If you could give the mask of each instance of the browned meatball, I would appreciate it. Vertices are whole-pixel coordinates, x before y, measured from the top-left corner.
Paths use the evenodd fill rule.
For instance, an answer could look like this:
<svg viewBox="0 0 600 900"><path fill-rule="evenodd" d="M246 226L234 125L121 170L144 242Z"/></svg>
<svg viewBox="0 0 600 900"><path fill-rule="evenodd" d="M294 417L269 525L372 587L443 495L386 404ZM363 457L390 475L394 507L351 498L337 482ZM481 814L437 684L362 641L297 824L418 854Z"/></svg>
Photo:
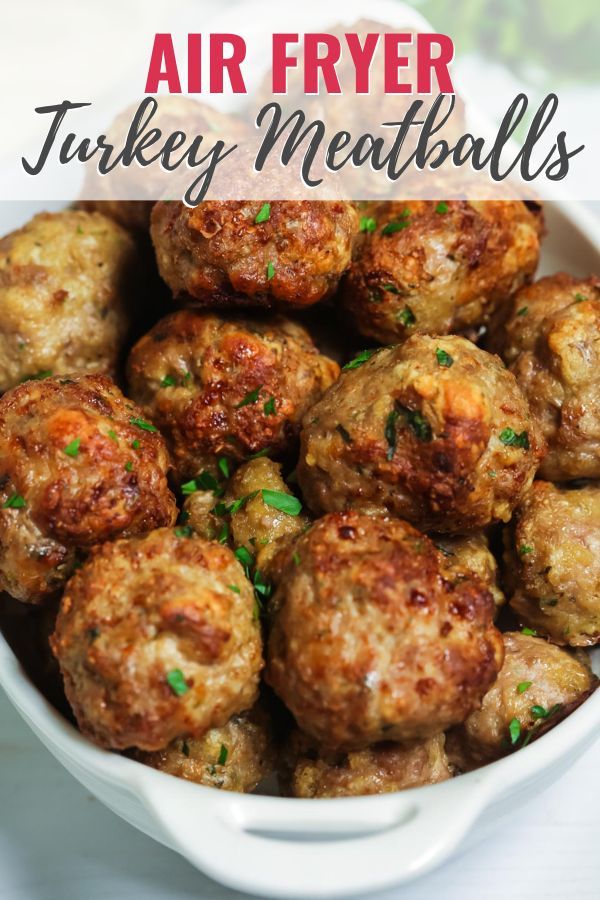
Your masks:
<svg viewBox="0 0 600 900"><path fill-rule="evenodd" d="M319 749L307 736L296 730L291 736L286 748L281 781L283 792L293 797L316 798L368 795L392 792L444 781L452 776L444 748L445 736L441 734L410 744L387 742L374 745L368 749L344 753Z"/></svg>
<svg viewBox="0 0 600 900"><path fill-rule="evenodd" d="M341 276L350 263L352 239L358 230L358 215L352 203L341 201L227 201L207 200L192 209L179 202L158 202L153 209L151 231L160 273L176 296L189 295L204 304L212 306L237 304L274 305L298 307L311 305L334 293Z"/></svg>
<svg viewBox="0 0 600 900"><path fill-rule="evenodd" d="M514 376L507 372L500 360L459 337L433 337L416 335L400 346L379 351L357 368L348 368L304 418L298 479L306 500L314 513L352 508L387 510L428 530L463 532L500 520L506 521L533 479L542 451L542 442Z"/></svg>
<svg viewBox="0 0 600 900"><path fill-rule="evenodd" d="M131 231L148 231L150 224L150 216L154 202L145 200L120 200L95 200L81 201L77 204L81 209L99 212L112 219Z"/></svg>
<svg viewBox="0 0 600 900"><path fill-rule="evenodd" d="M129 234L112 220L98 213L67 210L61 212L38 214L22 228L0 239L0 391L5 391L29 377L78 371L88 372L99 371L113 373L129 328L129 316L126 310L132 289L136 263L135 245Z"/></svg>
<svg viewBox="0 0 600 900"><path fill-rule="evenodd" d="M565 651L539 638L516 632L503 634L505 650L504 664L495 683L485 695L481 708L472 713L457 731L465 755L470 764L478 765L499 758L514 749L518 749L538 734L557 722L585 697L596 683L590 668Z"/></svg>
<svg viewBox="0 0 600 900"><path fill-rule="evenodd" d="M162 437L142 418L141 410L125 398L108 377L100 375L75 375L28 382L6 393L0 400L0 586L19 599L35 603L62 586L74 567L76 550L122 535L131 535L174 523L176 515L175 501L167 485L168 456Z"/></svg>
<svg viewBox="0 0 600 900"><path fill-rule="evenodd" d="M305 329L296 323L280 317L254 321L238 318L222 318L211 314L182 310L163 319L133 347L129 358L128 373L131 394L166 437L178 475L184 480L205 470L216 471L218 455L223 455L238 463L254 453L268 451L278 457L293 448L303 415L337 376L339 369L336 363L320 354Z"/></svg>
<svg viewBox="0 0 600 900"><path fill-rule="evenodd" d="M261 640L252 587L229 548L191 536L185 528L156 530L145 536L112 542L94 549L90 559L67 584L51 645L62 670L66 694L82 731L102 746L120 749L135 747L158 751L177 739L203 736L209 729L223 727L232 716L249 708L256 699L259 673L262 666Z"/></svg>
<svg viewBox="0 0 600 900"><path fill-rule="evenodd" d="M520 201L408 201L386 203L374 211L371 221L375 230L363 232L355 250L353 263L344 284L343 299L361 333L383 343L396 343L415 333L444 334L481 326L487 322L492 312L533 275L538 263L542 217L532 212Z"/></svg>
<svg viewBox="0 0 600 900"><path fill-rule="evenodd" d="M492 623L494 611L493 597L473 574L450 567L426 536L399 520L350 512L327 515L296 541L274 598L275 613L269 644L267 680L295 716L300 728L325 746L359 749L382 740L404 741L429 737L464 719L476 707L495 678L502 661L502 640Z"/></svg>
<svg viewBox="0 0 600 900"><path fill-rule="evenodd" d="M561 488L546 482L536 481L518 509L508 540L507 573L513 580L515 591L510 603L521 622L550 637L554 642L576 646L588 646L600 642L600 486L592 484L576 489Z"/></svg>
<svg viewBox="0 0 600 900"><path fill-rule="evenodd" d="M498 327L495 340L528 399L532 414L540 426L548 445L549 451L540 468L541 477L551 480L600 477L600 279L594 276L587 279L577 279L563 272L540 280L519 292L512 301L510 315L503 329Z"/></svg>
<svg viewBox="0 0 600 900"><path fill-rule="evenodd" d="M456 565L462 569L466 569L473 573L483 582L494 598L497 608L505 604L505 597L499 586L499 579L498 566L495 558L489 547L488 540L483 532L479 531L464 536L450 535L431 535L432 539L437 548L448 557L448 565Z"/></svg>
<svg viewBox="0 0 600 900"><path fill-rule="evenodd" d="M162 750L149 753L141 751L135 756L139 761L171 775L204 785L230 791L252 792L261 781L275 770L275 756L269 717L261 706L257 705L249 712L234 716L221 728L213 728L200 738L175 741Z"/></svg>

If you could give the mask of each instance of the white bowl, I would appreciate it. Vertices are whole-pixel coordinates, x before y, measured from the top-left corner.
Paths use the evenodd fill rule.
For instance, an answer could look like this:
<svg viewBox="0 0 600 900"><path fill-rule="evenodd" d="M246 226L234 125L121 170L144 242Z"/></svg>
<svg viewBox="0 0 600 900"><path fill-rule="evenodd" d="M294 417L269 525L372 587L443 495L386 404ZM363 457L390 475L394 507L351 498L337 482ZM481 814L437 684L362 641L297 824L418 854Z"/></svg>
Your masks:
<svg viewBox="0 0 600 900"><path fill-rule="evenodd" d="M565 772L600 734L600 692L596 692L582 706L542 738L510 756L474 772L437 785L381 796L312 801L222 792L180 780L94 746L61 717L32 684L5 640L0 634L0 683L20 714L56 758L99 800L135 827L173 849L211 877L235 889L278 898L345 897L408 882L448 859ZM546 209L549 235L544 246L541 271L547 273L563 269L583 275L600 268L600 224L581 204L548 204ZM0 234L18 226L35 211L30 205L0 204Z"/></svg>

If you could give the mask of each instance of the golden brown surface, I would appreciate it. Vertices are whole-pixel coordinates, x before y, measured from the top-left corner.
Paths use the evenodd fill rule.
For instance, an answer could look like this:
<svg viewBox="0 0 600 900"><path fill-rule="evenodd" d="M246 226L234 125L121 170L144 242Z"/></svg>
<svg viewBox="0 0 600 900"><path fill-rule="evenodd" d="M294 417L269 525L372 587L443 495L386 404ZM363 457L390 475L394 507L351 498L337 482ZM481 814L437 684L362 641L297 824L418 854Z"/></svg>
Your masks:
<svg viewBox="0 0 600 900"><path fill-rule="evenodd" d="M304 418L297 478L306 501L314 513L352 508L385 510L415 523L424 530L461 533L499 520L506 521L532 481L544 447L517 382L498 359L458 336L434 337L415 335L401 346L380 350L359 368L347 369ZM451 358L450 367L439 363L439 353Z"/></svg>
<svg viewBox="0 0 600 900"><path fill-rule="evenodd" d="M256 699L262 660L259 624L254 612L253 589L230 550L177 529L160 529L142 537L116 541L99 546L67 585L51 644L61 666L66 694L82 731L99 744L119 750L135 746L145 750L160 750L176 739L203 736L209 729L224 726L233 715L249 708Z"/></svg>
<svg viewBox="0 0 600 900"><path fill-rule="evenodd" d="M523 745L528 736L555 724L579 702L583 700L595 683L589 668L567 652L537 637L514 632L504 634L505 656L503 665L497 680L486 694L480 709L472 713L457 731L456 735L462 745L466 759L474 766L494 760ZM513 737L509 725L516 719L519 727L513 726Z"/></svg>
<svg viewBox="0 0 600 900"><path fill-rule="evenodd" d="M383 740L403 741L429 737L464 719L475 708L494 679L502 661L502 639L493 626L494 603L491 595L474 575L448 567L445 559L426 536L399 520L350 512L327 515L296 541L273 600L275 614L269 642L266 679L293 713L301 729L326 746L356 749Z"/></svg>
<svg viewBox="0 0 600 900"><path fill-rule="evenodd" d="M514 593L510 604L522 624L532 627L555 642L575 646L588 646L600 642L600 485L591 484L575 489L562 488L546 482L536 481L517 511L508 540L506 567L513 580Z"/></svg>
<svg viewBox="0 0 600 900"><path fill-rule="evenodd" d="M128 313L137 259L135 245L130 235L112 220L98 213L65 210L60 212L38 214L22 228L0 239L0 391L5 391L25 379L41 372L58 374L100 371L113 373L129 330L130 318Z"/></svg>
<svg viewBox="0 0 600 900"><path fill-rule="evenodd" d="M503 605L507 600L499 586L499 578L498 567L495 557L489 548L489 544L484 532L478 531L465 536L453 535L431 535L432 540L437 548L441 550L448 559L448 564L464 568L475 574L485 585L492 595L497 608Z"/></svg>
<svg viewBox="0 0 600 900"><path fill-rule="evenodd" d="M275 457L293 449L303 415L337 376L339 369L336 363L319 353L306 330L298 324L282 317L263 319L225 318L206 313L182 310L164 318L134 346L129 356L128 375L131 394L166 437L177 473L181 479L190 478L205 469L216 471L217 456L223 455L238 463L250 455L268 449Z"/></svg>
<svg viewBox="0 0 600 900"><path fill-rule="evenodd" d="M28 382L6 393L0 400L0 585L18 598L36 603L62 585L72 570L75 548L87 548L102 541L148 531L158 526L172 524L176 517L175 501L167 485L168 456L161 436L134 423L143 413L126 398L106 375L75 375Z"/></svg>
<svg viewBox="0 0 600 900"><path fill-rule="evenodd" d="M231 504L243 497L253 495L231 515L230 524L233 541L236 547L244 546L248 551L255 555L256 567L263 573L268 574L277 554L283 553L297 535L301 534L307 527L310 520L303 514L292 516L266 503L261 491L265 489L293 496L282 477L279 465L266 457L250 461L239 468L229 483L225 497L226 504Z"/></svg>
<svg viewBox="0 0 600 900"><path fill-rule="evenodd" d="M445 737L440 734L415 743L406 745L390 742L377 744L367 749L345 753L319 750L310 739L297 730L291 735L285 750L284 768L281 779L282 790L286 795L304 798L319 798L381 794L441 782L453 776L444 749Z"/></svg>
<svg viewBox="0 0 600 900"><path fill-rule="evenodd" d="M357 242L352 265L344 283L343 300L361 333L382 343L397 343L416 333L446 334L484 325L494 310L531 278L537 266L543 217L532 212L520 201L426 201L407 201L382 204L371 213L378 226L373 233L364 232Z"/></svg>
<svg viewBox="0 0 600 900"><path fill-rule="evenodd" d="M209 540L218 540L223 533L222 543L228 544L229 530L223 531L223 520L213 512L217 501L213 490L198 490L186 496L183 506L183 517L185 524L192 528L196 534Z"/></svg>
<svg viewBox="0 0 600 900"><path fill-rule="evenodd" d="M248 305L308 306L331 295L350 262L352 241L358 229L358 216L352 204L341 201L271 201L269 220L258 224L254 221L264 205L261 201L219 201L207 200L192 209L179 202L158 202L153 209L151 231L160 273L176 296L188 295L208 306Z"/></svg>
<svg viewBox="0 0 600 900"><path fill-rule="evenodd" d="M595 276L585 279L578 279L564 273L541 279L518 293L511 304L511 313L503 328L498 327L495 340L528 399L532 414L538 422L548 444L549 451L540 468L541 477L552 481L600 477L600 279Z"/></svg>
<svg viewBox="0 0 600 900"><path fill-rule="evenodd" d="M275 770L275 756L270 719L260 705L255 705L251 711L234 716L222 727L209 730L202 738L175 741L164 749L150 753L138 752L135 757L141 762L168 774L204 785L230 791L252 792L261 781Z"/></svg>

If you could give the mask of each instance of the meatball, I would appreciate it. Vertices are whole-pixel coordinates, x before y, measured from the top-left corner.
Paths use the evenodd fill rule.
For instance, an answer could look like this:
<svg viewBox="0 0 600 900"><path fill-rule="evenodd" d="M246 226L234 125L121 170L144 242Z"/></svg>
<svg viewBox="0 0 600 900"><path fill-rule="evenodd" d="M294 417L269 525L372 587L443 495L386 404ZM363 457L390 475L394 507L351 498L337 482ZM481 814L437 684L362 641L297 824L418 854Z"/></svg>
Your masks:
<svg viewBox="0 0 600 900"><path fill-rule="evenodd" d="M595 680L589 668L569 653L537 637L516 632L503 634L505 650L504 663L497 680L484 697L481 708L473 712L457 731L467 759L476 766L494 760L521 746L558 721L584 699L595 685Z"/></svg>
<svg viewBox="0 0 600 900"><path fill-rule="evenodd" d="M179 202L158 202L153 209L151 231L160 273L175 296L188 295L205 305L215 306L248 305L308 306L331 295L336 290L340 278L350 263L352 241L358 230L358 215L352 203L341 201L229 201L207 200L192 209Z"/></svg>
<svg viewBox="0 0 600 900"><path fill-rule="evenodd" d="M521 622L550 637L554 642L574 646L589 646L600 642L600 486L593 483L574 490L537 480L517 510L508 543L507 568L515 581L515 590L510 604Z"/></svg>
<svg viewBox="0 0 600 900"><path fill-rule="evenodd" d="M250 712L234 716L222 727L212 729L200 738L174 741L164 749L150 753L140 752L135 757L141 762L168 774L204 785L230 791L252 792L261 781L275 770L275 756L269 717L260 705L256 705Z"/></svg>
<svg viewBox="0 0 600 900"><path fill-rule="evenodd" d="M382 204L372 215L375 231L364 231L356 247L352 265L344 284L343 302L361 333L382 343L397 343L416 333L443 334L479 327L487 322L492 312L533 276L538 262L542 220L521 201L408 201Z"/></svg>
<svg viewBox="0 0 600 900"><path fill-rule="evenodd" d="M563 272L540 280L519 292L512 302L510 315L503 329L498 329L497 344L529 401L532 414L540 426L548 445L548 453L540 468L541 477L551 480L567 480L579 478L600 478L600 278L576 279Z"/></svg>
<svg viewBox="0 0 600 900"><path fill-rule="evenodd" d="M252 587L230 549L191 535L185 528L159 529L141 537L120 540L94 548L90 558L67 584L51 645L61 667L67 696L82 732L102 746L118 749L160 750L176 739L201 738L210 729L223 727L232 716L249 708L257 698L258 677L262 666L261 640Z"/></svg>
<svg viewBox="0 0 600 900"><path fill-rule="evenodd" d="M488 541L484 533L480 531L465 536L431 535L436 546L448 559L449 565L457 565L477 575L491 593L498 608L505 603L505 597L499 586L499 574L496 559L490 549Z"/></svg>
<svg viewBox="0 0 600 900"><path fill-rule="evenodd" d="M167 483L168 456L163 440L154 427L144 420L141 413L105 375L77 375L29 381L11 390L0 399L0 587L23 601L39 602L62 586L75 566L77 550L116 537L136 534L175 522L176 505Z"/></svg>
<svg viewBox="0 0 600 900"><path fill-rule="evenodd" d="M215 509L217 502L213 490L196 490L196 483L192 482L189 487L195 489L186 496L180 521L185 525L191 528L196 534L209 540L216 540L228 545L230 533L229 525L216 514Z"/></svg>
<svg viewBox="0 0 600 900"><path fill-rule="evenodd" d="M253 321L182 310L164 318L133 347L129 358L128 373L131 394L166 437L178 476L182 479L190 478L204 470L216 472L219 454L237 463L260 451L282 456L294 446L303 414L335 379L339 371L337 364L320 354L305 329L296 323L280 317Z"/></svg>
<svg viewBox="0 0 600 900"><path fill-rule="evenodd" d="M269 641L267 680L296 718L300 728L328 748L360 749L382 740L405 741L429 737L462 720L477 707L502 663L502 638L493 625L494 604L492 596L473 574L450 567L428 538L400 520L351 512L326 515L297 540L274 597L275 614Z"/></svg>
<svg viewBox="0 0 600 900"><path fill-rule="evenodd" d="M266 458L260 458L251 461L239 468L229 483L225 498L227 505L233 505L230 521L231 533L236 547L243 547L256 557L256 568L269 576L276 557L284 552L297 536L305 531L309 524L309 518L301 512L301 505L294 497L282 478L279 465ZM286 503L287 498L292 502Z"/></svg>
<svg viewBox="0 0 600 900"><path fill-rule="evenodd" d="M414 787L437 783L449 779L452 775L444 748L445 737L441 734L410 744L401 744L390 742L377 744L367 749L345 753L322 751L301 732L297 731L292 735L287 748L281 780L283 792L290 796L305 798L319 798L368 795L392 792Z"/></svg>
<svg viewBox="0 0 600 900"><path fill-rule="evenodd" d="M0 391L5 391L28 378L51 374L102 371L113 374L129 327L127 305L132 289L136 263L135 243L129 234L112 220L98 213L67 210L55 213L40 213L22 228L0 239Z"/></svg>
<svg viewBox="0 0 600 900"><path fill-rule="evenodd" d="M79 201L78 207L85 210L100 212L131 231L138 232L149 231L150 217L154 201L138 200L127 201L123 200L108 199L106 200L97 200Z"/></svg>
<svg viewBox="0 0 600 900"><path fill-rule="evenodd" d="M360 366L358 358L304 417L298 478L306 501L315 514L349 508L384 510L413 522L426 531L461 532L483 527L496 520L506 521L532 481L542 452L542 442L514 376L494 357L460 337L434 337L415 335L403 345L378 351Z"/></svg>

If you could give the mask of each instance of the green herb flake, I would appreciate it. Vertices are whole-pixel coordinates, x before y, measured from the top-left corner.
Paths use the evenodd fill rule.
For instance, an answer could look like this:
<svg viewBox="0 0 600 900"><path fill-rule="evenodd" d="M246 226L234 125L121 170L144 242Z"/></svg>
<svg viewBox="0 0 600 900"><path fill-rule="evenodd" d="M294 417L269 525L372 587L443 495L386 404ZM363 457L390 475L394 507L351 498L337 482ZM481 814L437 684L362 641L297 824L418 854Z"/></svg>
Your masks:
<svg viewBox="0 0 600 900"><path fill-rule="evenodd" d="M377 226L377 221L373 218L364 216L360 218L359 228L360 232L364 232L371 233L375 231Z"/></svg>
<svg viewBox="0 0 600 900"><path fill-rule="evenodd" d="M84 231L80 224L79 226L78 224L76 231L76 233L80 235L84 234Z"/></svg>
<svg viewBox="0 0 600 900"><path fill-rule="evenodd" d="M517 312L517 316L522 317L526 316L528 313L528 308L529 307L525 306L520 308Z"/></svg>
<svg viewBox="0 0 600 900"><path fill-rule="evenodd" d="M399 416L399 413L397 409L393 409L387 416L384 431L384 435L388 445L388 450L386 456L388 460L392 459L394 455L396 447L396 423Z"/></svg>
<svg viewBox="0 0 600 900"><path fill-rule="evenodd" d="M265 222L269 221L271 213L271 204L267 202L268 203L264 203L256 216L254 220L255 224L261 224Z"/></svg>
<svg viewBox="0 0 600 900"><path fill-rule="evenodd" d="M419 440L423 442L430 442L433 436L431 426L425 417L418 411L409 409L405 407L399 407L399 411L403 415L408 426Z"/></svg>
<svg viewBox="0 0 600 900"><path fill-rule="evenodd" d="M139 417L131 417L129 420L130 424L135 426L145 431L150 432L157 432L158 430L155 426L150 423Z"/></svg>
<svg viewBox="0 0 600 900"><path fill-rule="evenodd" d="M440 215L446 214L449 208L448 203L444 201L439 201L435 209L435 212Z"/></svg>
<svg viewBox="0 0 600 900"><path fill-rule="evenodd" d="M361 366L371 358L377 351L375 348L370 350L364 350L359 353L356 357L342 367L344 370L348 370L355 369Z"/></svg>
<svg viewBox="0 0 600 900"><path fill-rule="evenodd" d="M131 461L127 461L124 467L127 472L132 472L133 470L133 462Z"/></svg>
<svg viewBox="0 0 600 900"><path fill-rule="evenodd" d="M77 437L64 447L64 453L68 456L74 458L78 457L81 442L81 438Z"/></svg>
<svg viewBox="0 0 600 900"><path fill-rule="evenodd" d="M522 627L522 634L528 636L537 636L537 631L534 629L528 627L524 627L523 629Z"/></svg>
<svg viewBox="0 0 600 900"><path fill-rule="evenodd" d="M257 402L259 397L260 392L264 385L259 385L258 387L251 391L247 393L244 397L233 409L239 409Z"/></svg>
<svg viewBox="0 0 600 900"><path fill-rule="evenodd" d="M509 724L509 728L510 740L513 746L517 744L520 738L521 734L521 726L520 722L517 718L513 718Z"/></svg>
<svg viewBox="0 0 600 900"><path fill-rule="evenodd" d="M182 494L187 496L197 491L198 487L197 480L193 479L181 485L181 490Z"/></svg>
<svg viewBox="0 0 600 900"><path fill-rule="evenodd" d="M300 565L301 561L300 557L297 551L294 551L292 555L292 559L295 565L298 566Z"/></svg>
<svg viewBox="0 0 600 900"><path fill-rule="evenodd" d="M24 383L28 381L34 380L43 380L49 377L53 374L52 370L41 370L36 373L31 374L27 375L22 378L20 383Z"/></svg>
<svg viewBox="0 0 600 900"><path fill-rule="evenodd" d="M219 543L224 544L228 541L230 530L229 525L226 521L222 526L217 539Z"/></svg>
<svg viewBox="0 0 600 900"><path fill-rule="evenodd" d="M345 443L350 444L352 443L352 438L350 434L347 430L342 424L338 423L336 426L336 430L340 435Z"/></svg>
<svg viewBox="0 0 600 900"><path fill-rule="evenodd" d="M237 586L232 584L227 587L233 592L237 594L240 594L240 588Z"/></svg>
<svg viewBox="0 0 600 900"><path fill-rule="evenodd" d="M160 385L162 388L171 387L176 385L176 380L173 376L167 375L161 380Z"/></svg>
<svg viewBox="0 0 600 900"><path fill-rule="evenodd" d="M265 415L277 415L275 403L275 399L272 395L267 402L264 403L263 408Z"/></svg>
<svg viewBox="0 0 600 900"><path fill-rule="evenodd" d="M264 503L269 506L291 516L298 516L302 509L302 505L300 501L292 495L279 491L266 489L262 489L261 494Z"/></svg>
<svg viewBox="0 0 600 900"><path fill-rule="evenodd" d="M23 496L17 493L13 493L3 504L3 508L8 509L18 509L25 508L27 505L25 500Z"/></svg>
<svg viewBox="0 0 600 900"><path fill-rule="evenodd" d="M217 465L224 479L228 479L230 475L230 471L229 462L226 457L220 457L217 462Z"/></svg>
<svg viewBox="0 0 600 900"><path fill-rule="evenodd" d="M524 431L518 434L511 428L507 427L500 433L499 438L502 443L507 446L515 446L527 450L530 448L528 432Z"/></svg>
<svg viewBox="0 0 600 900"><path fill-rule="evenodd" d="M177 696L181 696L188 692L189 687L181 670L179 669L174 669L167 673L166 680L173 693Z"/></svg>
<svg viewBox="0 0 600 900"><path fill-rule="evenodd" d="M401 291L393 284L389 283L390 284L383 285L382 288L385 292L394 294L395 295L400 295Z"/></svg>
<svg viewBox="0 0 600 900"><path fill-rule="evenodd" d="M532 683L531 681L526 681L519 683L517 686L517 691L520 695L524 693L531 687Z"/></svg>
<svg viewBox="0 0 600 900"><path fill-rule="evenodd" d="M544 719L548 718L549 714L548 710L542 706L538 705L531 706L531 713L534 719L538 720L539 719Z"/></svg>
<svg viewBox="0 0 600 900"><path fill-rule="evenodd" d="M396 220L387 223L381 230L381 235L390 235L408 228L410 224L410 211L406 208L400 218Z"/></svg>
<svg viewBox="0 0 600 900"><path fill-rule="evenodd" d="M247 569L251 568L254 563L254 559L252 555L245 546L240 546L235 552L235 556L238 561Z"/></svg>
<svg viewBox="0 0 600 900"><path fill-rule="evenodd" d="M182 525L184 526L179 526L174 529L175 537L182 538L191 538L194 532L192 527L188 525Z"/></svg>
<svg viewBox="0 0 600 900"><path fill-rule="evenodd" d="M396 316L396 318L403 326L408 327L416 323L416 318L412 310L409 306L405 306Z"/></svg>
<svg viewBox="0 0 600 900"><path fill-rule="evenodd" d="M217 762L217 764L222 766L225 765L228 757L228 749L225 744L221 744L220 750Z"/></svg>
<svg viewBox="0 0 600 900"><path fill-rule="evenodd" d="M214 475L210 472L205 470L199 474L195 480L196 486L196 490L212 491L216 496L220 496L223 491Z"/></svg>
<svg viewBox="0 0 600 900"><path fill-rule="evenodd" d="M111 429L107 433L107 437L108 435L109 439L118 444L118 437L115 431Z"/></svg>
<svg viewBox="0 0 600 900"><path fill-rule="evenodd" d="M436 348L436 356L438 364L442 367L450 368L453 365L454 361L453 357L441 348Z"/></svg>
<svg viewBox="0 0 600 900"><path fill-rule="evenodd" d="M519 555L522 556L528 555L534 551L533 547L529 545L521 545L519 548Z"/></svg>
<svg viewBox="0 0 600 900"><path fill-rule="evenodd" d="M268 456L271 451L271 447L267 447L255 453L248 456L247 459L249 461L251 460Z"/></svg>
<svg viewBox="0 0 600 900"><path fill-rule="evenodd" d="M141 445L140 441L138 439L134 439L131 443L131 448L135 450L139 449Z"/></svg>
<svg viewBox="0 0 600 900"><path fill-rule="evenodd" d="M272 261L269 261L267 265L266 272L266 276L268 281L272 280L274 278L275 272L275 267Z"/></svg>
<svg viewBox="0 0 600 900"><path fill-rule="evenodd" d="M588 298L580 292L576 292L574 296L575 298L575 302L579 303L587 300Z"/></svg>

